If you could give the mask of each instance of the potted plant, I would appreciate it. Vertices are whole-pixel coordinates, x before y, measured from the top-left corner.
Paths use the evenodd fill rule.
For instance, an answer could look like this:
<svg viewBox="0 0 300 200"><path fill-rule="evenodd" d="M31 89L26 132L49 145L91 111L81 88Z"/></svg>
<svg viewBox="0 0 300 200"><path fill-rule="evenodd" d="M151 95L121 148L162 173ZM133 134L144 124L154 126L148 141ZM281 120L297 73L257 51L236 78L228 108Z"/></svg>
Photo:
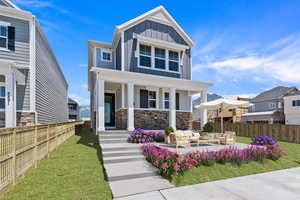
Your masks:
<svg viewBox="0 0 300 200"><path fill-rule="evenodd" d="M209 122L205 124L203 128L203 132L205 132L209 133L213 132L214 127L213 126L211 122Z"/></svg>
<svg viewBox="0 0 300 200"><path fill-rule="evenodd" d="M167 127L164 129L165 133L165 142L168 144L170 144L170 134L174 132L174 129L171 127Z"/></svg>

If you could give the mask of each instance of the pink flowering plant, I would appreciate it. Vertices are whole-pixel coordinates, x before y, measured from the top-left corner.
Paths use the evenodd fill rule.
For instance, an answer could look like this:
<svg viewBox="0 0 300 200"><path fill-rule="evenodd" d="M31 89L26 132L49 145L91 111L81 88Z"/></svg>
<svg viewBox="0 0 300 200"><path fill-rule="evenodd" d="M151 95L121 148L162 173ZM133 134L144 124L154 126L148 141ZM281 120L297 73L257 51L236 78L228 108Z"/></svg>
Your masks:
<svg viewBox="0 0 300 200"><path fill-rule="evenodd" d="M184 155L180 155L165 148L159 147L153 144L146 144L141 147L141 149L146 159L146 160L159 169L162 176L169 178L174 174L176 175L180 174L183 175L185 171L189 170L195 167L204 166L211 166L216 163L223 164L230 163L237 166L254 161L259 162L264 162L266 159L277 160L281 157L286 155L282 150L277 144L264 147L259 146L255 145L251 145L244 149L240 149L236 147L229 147L216 151L198 151L190 152Z"/></svg>
<svg viewBox="0 0 300 200"><path fill-rule="evenodd" d="M127 140L130 143L146 143L159 142L163 142L164 138L164 133L162 132L149 132L139 128L140 129L135 129L130 135Z"/></svg>

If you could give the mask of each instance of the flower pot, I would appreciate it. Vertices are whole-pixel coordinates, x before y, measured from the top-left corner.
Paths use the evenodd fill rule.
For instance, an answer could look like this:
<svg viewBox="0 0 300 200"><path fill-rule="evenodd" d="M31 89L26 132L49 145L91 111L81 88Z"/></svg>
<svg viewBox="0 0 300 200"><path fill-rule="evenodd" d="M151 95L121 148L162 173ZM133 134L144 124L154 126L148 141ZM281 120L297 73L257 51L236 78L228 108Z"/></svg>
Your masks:
<svg viewBox="0 0 300 200"><path fill-rule="evenodd" d="M170 144L170 136L166 136L165 134L165 142L166 144Z"/></svg>

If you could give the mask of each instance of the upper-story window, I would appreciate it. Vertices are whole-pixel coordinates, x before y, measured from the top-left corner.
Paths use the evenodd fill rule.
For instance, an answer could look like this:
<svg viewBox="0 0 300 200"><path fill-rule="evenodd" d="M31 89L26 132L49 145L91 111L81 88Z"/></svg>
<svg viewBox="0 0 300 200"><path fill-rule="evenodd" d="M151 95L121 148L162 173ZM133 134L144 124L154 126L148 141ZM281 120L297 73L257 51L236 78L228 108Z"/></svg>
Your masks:
<svg viewBox="0 0 300 200"><path fill-rule="evenodd" d="M292 102L292 106L295 107L300 107L300 100L293 100Z"/></svg>
<svg viewBox="0 0 300 200"><path fill-rule="evenodd" d="M276 109L276 103L270 103L269 105L269 109Z"/></svg>
<svg viewBox="0 0 300 200"><path fill-rule="evenodd" d="M172 71L178 72L179 70L179 56L178 52L173 51L169 51L169 70Z"/></svg>
<svg viewBox="0 0 300 200"><path fill-rule="evenodd" d="M139 47L139 67L145 68L144 67L162 71L167 71L175 73L179 73L179 64L180 60L179 56L179 52L165 48L161 48L150 45L140 44Z"/></svg>
<svg viewBox="0 0 300 200"><path fill-rule="evenodd" d="M166 60L165 62L166 54L166 50L164 49L159 48L155 48L155 68L160 69L166 69Z"/></svg>
<svg viewBox="0 0 300 200"><path fill-rule="evenodd" d="M68 106L70 110L77 110L77 105L75 104L69 104Z"/></svg>
<svg viewBox="0 0 300 200"><path fill-rule="evenodd" d="M108 50L102 49L101 52L101 60L105 62L111 62L112 60L112 52Z"/></svg>
<svg viewBox="0 0 300 200"><path fill-rule="evenodd" d="M9 48L8 47L8 27L3 25L0 25L0 48L5 49Z"/></svg>
<svg viewBox="0 0 300 200"><path fill-rule="evenodd" d="M148 67L150 68L152 66L151 61L151 46L144 45L140 45L139 48L140 48L139 50L140 56L139 60L140 59L139 65L143 67Z"/></svg>

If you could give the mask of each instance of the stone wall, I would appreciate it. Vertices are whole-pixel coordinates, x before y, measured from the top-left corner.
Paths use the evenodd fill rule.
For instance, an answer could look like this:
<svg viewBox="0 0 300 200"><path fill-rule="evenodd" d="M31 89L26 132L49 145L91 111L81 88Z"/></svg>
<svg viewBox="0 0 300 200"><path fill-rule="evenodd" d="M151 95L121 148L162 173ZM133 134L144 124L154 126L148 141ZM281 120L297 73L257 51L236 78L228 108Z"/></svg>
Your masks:
<svg viewBox="0 0 300 200"><path fill-rule="evenodd" d="M169 126L169 113L168 111L148 110L135 110L134 113L135 121L134 119L134 124L135 128L142 128L148 130L161 130Z"/></svg>
<svg viewBox="0 0 300 200"><path fill-rule="evenodd" d="M193 116L191 112L186 112L176 111L176 128L179 129L183 129L192 130L193 127L192 126Z"/></svg>
<svg viewBox="0 0 300 200"><path fill-rule="evenodd" d="M33 112L17 112L17 126L21 126L34 125L35 123L35 113Z"/></svg>
<svg viewBox="0 0 300 200"><path fill-rule="evenodd" d="M116 128L119 129L127 129L127 109L118 109L120 110L116 111L115 117L116 119Z"/></svg>

